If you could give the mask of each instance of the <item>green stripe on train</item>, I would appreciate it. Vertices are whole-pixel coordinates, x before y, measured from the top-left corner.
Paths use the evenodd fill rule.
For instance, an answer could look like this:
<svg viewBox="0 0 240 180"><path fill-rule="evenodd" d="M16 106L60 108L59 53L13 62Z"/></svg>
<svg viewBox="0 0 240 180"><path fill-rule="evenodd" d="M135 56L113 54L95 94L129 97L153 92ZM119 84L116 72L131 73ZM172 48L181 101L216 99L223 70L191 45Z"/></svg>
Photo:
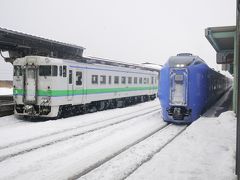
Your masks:
<svg viewBox="0 0 240 180"><path fill-rule="evenodd" d="M156 90L157 88L157 86L153 86L155 87L136 87L118 88L106 88L90 89L72 90L37 90L37 95L42 96L66 96L69 94L77 95L88 94L106 93L124 92L131 91L151 90ZM22 89L14 89L13 92L14 95L22 95L24 94L24 90ZM32 91L28 92L31 93L31 92Z"/></svg>

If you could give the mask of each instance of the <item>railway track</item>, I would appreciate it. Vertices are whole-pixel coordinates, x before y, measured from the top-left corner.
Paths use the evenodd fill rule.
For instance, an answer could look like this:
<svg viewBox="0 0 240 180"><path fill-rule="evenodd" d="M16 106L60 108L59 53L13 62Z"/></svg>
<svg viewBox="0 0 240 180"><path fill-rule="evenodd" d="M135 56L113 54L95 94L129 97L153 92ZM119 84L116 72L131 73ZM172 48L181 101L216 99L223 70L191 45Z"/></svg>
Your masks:
<svg viewBox="0 0 240 180"><path fill-rule="evenodd" d="M48 134L30 139L26 139L26 140L13 143L6 146L0 147L0 162L4 161L10 158L30 152L35 150L68 140L79 137L86 134L90 133L107 128L111 126L114 126L124 122L136 119L136 118L146 116L160 111L159 107L155 108L151 107L141 111L142 112L137 112L129 114L126 114L117 118L106 119L102 121L98 122L91 123L87 125L81 125L77 127L67 129L49 134Z"/></svg>
<svg viewBox="0 0 240 180"><path fill-rule="evenodd" d="M22 178L33 177L31 176L42 178L36 174L45 174L51 179L98 179L98 174L100 179L117 179L124 179L128 177L142 165L151 159L157 153L158 153L183 132L187 126L176 126L171 124L167 124L157 120L159 116L159 109L151 108L143 110L137 113L131 113L131 117L126 115L115 120L113 119L103 122L99 122L99 127L93 126L93 124L88 126L89 129L81 128L67 137L65 133L60 133L58 137L49 137L37 139L31 141L13 145L0 150L0 156L1 160L0 167L3 170L8 167L9 163L13 165L17 161L21 161L26 162L22 165L18 165L3 177L12 179L22 177ZM105 170L108 171L108 166L112 173L106 173L112 175L110 178L105 176ZM29 162L27 161L39 154L40 156ZM54 167L59 167L54 171L48 172ZM73 165L65 164L60 162L69 162ZM60 174L64 171L68 173ZM39 152L44 152L44 153L40 155ZM21 175L17 173L22 171ZM61 167L57 165L62 164ZM64 148L65 146L70 148ZM100 149L95 147L101 147Z"/></svg>
<svg viewBox="0 0 240 180"><path fill-rule="evenodd" d="M125 179L129 176L141 166L152 158L155 154L160 152L164 148L176 138L187 128L187 125L182 126L178 126L170 124L166 124L151 133L147 135L127 146L122 148L117 152L97 162L91 166L86 168L77 174L73 176L68 178L73 180L77 179L81 180L86 179L116 179L117 176L119 180ZM103 176L102 172L110 171L107 176ZM154 147L151 143L155 143ZM147 148L150 146L151 148ZM128 158L126 161L126 157Z"/></svg>
<svg viewBox="0 0 240 180"><path fill-rule="evenodd" d="M14 109L13 96L11 95L0 95L0 117L1 117L13 114L14 113Z"/></svg>

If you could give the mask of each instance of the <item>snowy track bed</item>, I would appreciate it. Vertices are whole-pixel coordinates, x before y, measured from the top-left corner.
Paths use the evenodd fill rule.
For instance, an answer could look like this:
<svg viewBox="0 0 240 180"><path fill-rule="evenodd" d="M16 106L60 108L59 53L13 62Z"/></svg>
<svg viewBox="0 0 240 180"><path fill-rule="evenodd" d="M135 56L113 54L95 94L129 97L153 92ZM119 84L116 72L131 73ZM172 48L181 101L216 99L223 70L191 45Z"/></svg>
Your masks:
<svg viewBox="0 0 240 180"><path fill-rule="evenodd" d="M166 124L162 121L158 101L153 101L130 107L100 112L63 119L57 121L33 122L22 121L12 116L0 118L0 122L3 120L0 124L0 135L2 138L0 142L0 170L2 179L64 179L91 178L92 174L98 173L98 169L104 168L108 172L113 175L120 171L119 179L126 177L160 150L180 133L186 126L175 126ZM120 167L124 164L123 168L112 170L116 172L111 172L111 166ZM129 160L132 162L128 164L124 162ZM121 161L117 162L120 157Z"/></svg>
<svg viewBox="0 0 240 180"><path fill-rule="evenodd" d="M131 147L122 153L115 157L110 160L101 166L87 174L79 178L79 180L97 180L102 179L106 180L119 179L125 179L144 163L151 159L155 154L159 152L168 144L185 130L187 126L178 126L170 124L170 125L165 126L156 132L152 135L135 145Z"/></svg>
<svg viewBox="0 0 240 180"><path fill-rule="evenodd" d="M151 109L146 109L141 111L140 113L138 112L133 113L130 115L124 115L117 118L111 119L107 119L103 121L98 122L73 128L55 132L51 134L48 134L30 139L28 139L21 141L14 142L4 147L0 147L0 162L12 157L32 151L41 148L57 143L81 136L86 134L89 133L113 126L131 120L136 121L136 118L143 117L149 114L156 113L154 112L159 112L159 108L149 108Z"/></svg>
<svg viewBox="0 0 240 180"><path fill-rule="evenodd" d="M64 179L78 177L78 175L85 173L115 156L132 146L150 136L166 125L159 120L159 112L153 113L134 120L128 121L103 129L74 138L61 142L23 154L5 160L0 163L0 169L3 174L1 174L2 178L9 179L42 179L46 177L49 179Z"/></svg>
<svg viewBox="0 0 240 180"><path fill-rule="evenodd" d="M142 115L150 111L160 109L157 101L149 102L130 107L126 108L110 110L106 111L89 114L82 115L64 119L60 119L56 121L36 122L32 122L21 120L13 116L8 116L0 118L0 134L1 138L0 145L0 149L2 149L33 140L39 139L50 136L68 132L76 130L82 128L87 127L90 129L97 125L98 127L119 122L130 119L137 116Z"/></svg>

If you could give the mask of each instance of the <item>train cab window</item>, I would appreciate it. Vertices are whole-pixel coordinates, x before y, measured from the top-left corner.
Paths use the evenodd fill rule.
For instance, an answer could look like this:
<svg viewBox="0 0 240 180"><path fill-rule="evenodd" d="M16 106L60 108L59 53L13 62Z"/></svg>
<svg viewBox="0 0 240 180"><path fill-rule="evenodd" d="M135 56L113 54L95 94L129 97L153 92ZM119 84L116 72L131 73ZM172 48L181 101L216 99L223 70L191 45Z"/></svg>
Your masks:
<svg viewBox="0 0 240 180"><path fill-rule="evenodd" d="M76 85L82 85L82 72L78 71L76 73Z"/></svg>
<svg viewBox="0 0 240 180"><path fill-rule="evenodd" d="M63 77L66 77L67 75L67 67L65 66L63 66Z"/></svg>
<svg viewBox="0 0 240 180"><path fill-rule="evenodd" d="M51 76L51 66L47 65L43 65L39 66L39 76Z"/></svg>
<svg viewBox="0 0 240 180"><path fill-rule="evenodd" d="M126 84L126 77L121 77L121 82L122 84Z"/></svg>
<svg viewBox="0 0 240 180"><path fill-rule="evenodd" d="M151 77L151 84L154 84L154 77Z"/></svg>
<svg viewBox="0 0 240 180"><path fill-rule="evenodd" d="M119 76L114 76L114 84L119 84Z"/></svg>
<svg viewBox="0 0 240 180"><path fill-rule="evenodd" d="M72 70L69 70L69 84L72 84Z"/></svg>
<svg viewBox="0 0 240 180"><path fill-rule="evenodd" d="M139 84L142 84L143 82L143 80L141 76L139 79Z"/></svg>
<svg viewBox="0 0 240 180"><path fill-rule="evenodd" d="M62 66L59 66L59 76L63 76L62 75L63 70L62 72Z"/></svg>
<svg viewBox="0 0 240 180"><path fill-rule="evenodd" d="M176 74L174 78L175 82L180 83L184 80L184 76L180 74L177 75Z"/></svg>
<svg viewBox="0 0 240 180"><path fill-rule="evenodd" d="M112 82L112 76L109 76L109 84L113 83Z"/></svg>
<svg viewBox="0 0 240 180"><path fill-rule="evenodd" d="M21 66L17 65L15 65L14 68L14 76L22 76L22 70Z"/></svg>
<svg viewBox="0 0 240 180"><path fill-rule="evenodd" d="M106 76L105 75L101 75L100 78L100 84L106 84Z"/></svg>
<svg viewBox="0 0 240 180"><path fill-rule="evenodd" d="M56 66L52 66L52 76L57 76L58 74L58 67Z"/></svg>
<svg viewBox="0 0 240 180"><path fill-rule="evenodd" d="M132 84L132 77L128 77L128 84Z"/></svg>
<svg viewBox="0 0 240 180"><path fill-rule="evenodd" d="M92 75L92 84L98 84L98 75Z"/></svg>
<svg viewBox="0 0 240 180"><path fill-rule="evenodd" d="M134 77L134 84L137 84L137 77Z"/></svg>
<svg viewBox="0 0 240 180"><path fill-rule="evenodd" d="M35 73L34 69L30 68L26 71L28 72L26 73L28 78L33 79L35 79Z"/></svg>
<svg viewBox="0 0 240 180"><path fill-rule="evenodd" d="M58 67L56 66L45 65L41 65L40 67L39 65L39 76L57 76L58 72Z"/></svg>

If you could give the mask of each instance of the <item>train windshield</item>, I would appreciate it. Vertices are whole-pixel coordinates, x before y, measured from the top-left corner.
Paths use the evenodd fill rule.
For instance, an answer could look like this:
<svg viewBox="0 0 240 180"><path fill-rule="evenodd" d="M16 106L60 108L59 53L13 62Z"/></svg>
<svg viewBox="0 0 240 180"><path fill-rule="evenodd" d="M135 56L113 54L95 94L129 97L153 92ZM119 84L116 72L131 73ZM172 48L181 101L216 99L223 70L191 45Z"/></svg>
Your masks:
<svg viewBox="0 0 240 180"><path fill-rule="evenodd" d="M172 67L184 67L188 66L192 63L194 59L192 58L186 58L180 57L182 58L178 57L177 58L175 57L171 58L169 60L169 66Z"/></svg>
<svg viewBox="0 0 240 180"><path fill-rule="evenodd" d="M57 76L58 72L58 70L57 66L41 65L43 66L39 66L39 76Z"/></svg>

